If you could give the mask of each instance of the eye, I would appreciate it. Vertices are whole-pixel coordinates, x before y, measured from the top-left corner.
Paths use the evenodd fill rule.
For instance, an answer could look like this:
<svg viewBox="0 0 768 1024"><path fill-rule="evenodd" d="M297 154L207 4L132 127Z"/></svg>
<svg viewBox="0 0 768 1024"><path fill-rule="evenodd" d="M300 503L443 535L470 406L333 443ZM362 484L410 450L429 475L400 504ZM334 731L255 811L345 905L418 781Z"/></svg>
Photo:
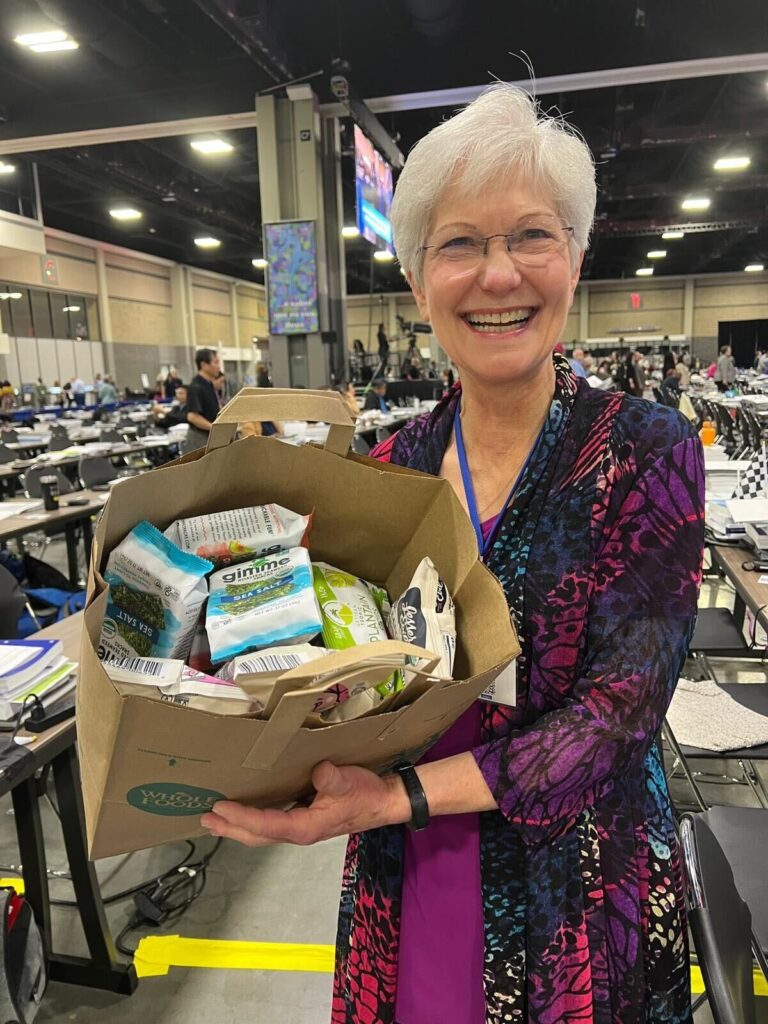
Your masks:
<svg viewBox="0 0 768 1024"><path fill-rule="evenodd" d="M552 230L545 227L530 226L523 229L520 234L520 238L524 241L533 240L551 239L554 236Z"/></svg>
<svg viewBox="0 0 768 1024"><path fill-rule="evenodd" d="M440 250L447 250L459 248L470 248L474 247L478 244L476 239L468 236L458 236L448 240L440 245Z"/></svg>

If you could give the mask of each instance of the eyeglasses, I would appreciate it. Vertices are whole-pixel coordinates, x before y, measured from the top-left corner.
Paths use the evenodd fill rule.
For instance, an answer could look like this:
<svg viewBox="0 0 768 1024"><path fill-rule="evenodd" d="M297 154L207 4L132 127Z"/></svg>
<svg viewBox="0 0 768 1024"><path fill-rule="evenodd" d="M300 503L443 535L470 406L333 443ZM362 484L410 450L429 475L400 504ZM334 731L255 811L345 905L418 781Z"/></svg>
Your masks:
<svg viewBox="0 0 768 1024"><path fill-rule="evenodd" d="M461 269L476 269L488 254L490 240L497 238L504 238L506 250L517 262L529 266L543 266L566 247L574 232L573 226L564 226L555 216L538 215L522 219L512 232L482 236L471 234L460 235L420 247L420 252L424 252L430 259Z"/></svg>

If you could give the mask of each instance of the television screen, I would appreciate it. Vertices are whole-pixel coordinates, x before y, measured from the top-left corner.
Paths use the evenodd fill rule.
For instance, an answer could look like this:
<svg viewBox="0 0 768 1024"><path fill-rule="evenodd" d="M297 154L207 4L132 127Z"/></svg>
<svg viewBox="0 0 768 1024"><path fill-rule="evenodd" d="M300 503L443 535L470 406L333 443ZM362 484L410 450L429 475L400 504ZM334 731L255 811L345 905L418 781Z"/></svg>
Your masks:
<svg viewBox="0 0 768 1024"><path fill-rule="evenodd" d="M287 221L264 224L265 255L268 262L267 271L268 313L271 333L277 335L309 334L319 331L318 291L315 225L314 221Z"/></svg>
<svg viewBox="0 0 768 1024"><path fill-rule="evenodd" d="M390 215L393 193L392 168L355 124L356 206L357 226L362 235L379 249L393 251Z"/></svg>

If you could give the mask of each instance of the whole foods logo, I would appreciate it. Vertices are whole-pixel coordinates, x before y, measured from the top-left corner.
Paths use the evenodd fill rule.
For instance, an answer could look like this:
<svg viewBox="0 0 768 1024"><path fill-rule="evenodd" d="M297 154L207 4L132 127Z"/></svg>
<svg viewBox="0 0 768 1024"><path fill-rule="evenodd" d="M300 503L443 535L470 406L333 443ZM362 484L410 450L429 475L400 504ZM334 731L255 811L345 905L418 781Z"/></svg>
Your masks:
<svg viewBox="0 0 768 1024"><path fill-rule="evenodd" d="M332 601L324 604L323 609L324 614L335 624L342 627L348 627L352 624L354 617L351 608L346 604L336 601Z"/></svg>
<svg viewBox="0 0 768 1024"><path fill-rule="evenodd" d="M227 799L219 792L190 785L175 783L158 782L138 785L126 793L126 801L135 808L148 813L166 816L187 816L200 815L210 810L217 801Z"/></svg>

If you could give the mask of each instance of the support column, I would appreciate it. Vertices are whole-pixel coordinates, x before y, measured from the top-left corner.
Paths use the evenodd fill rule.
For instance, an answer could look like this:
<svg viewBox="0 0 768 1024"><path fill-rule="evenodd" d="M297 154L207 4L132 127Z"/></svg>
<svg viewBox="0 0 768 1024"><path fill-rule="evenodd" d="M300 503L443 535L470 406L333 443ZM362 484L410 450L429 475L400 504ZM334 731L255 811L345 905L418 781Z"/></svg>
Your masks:
<svg viewBox="0 0 768 1024"><path fill-rule="evenodd" d="M231 333L231 345L236 351L238 356L237 361L237 384L238 390L243 386L243 364L240 358L241 351L238 312L237 289L237 284L234 280L229 285Z"/></svg>
<svg viewBox="0 0 768 1024"><path fill-rule="evenodd" d="M689 345L693 342L694 321L695 291L695 280L691 277L685 278L684 301L683 324L683 332Z"/></svg>
<svg viewBox="0 0 768 1024"><path fill-rule="evenodd" d="M195 351L197 347L196 330L194 311L194 302L192 282L192 268L183 265L183 282L182 293L184 305L184 314L187 325L187 332L186 336L190 353L191 372L193 376L197 373L194 359Z"/></svg>
<svg viewBox="0 0 768 1024"><path fill-rule="evenodd" d="M103 249L97 246L95 251L96 259L97 291L97 302L105 364L107 368L107 373L116 380L116 365L113 344L113 338L106 271L105 254Z"/></svg>
<svg viewBox="0 0 768 1024"><path fill-rule="evenodd" d="M584 282L579 283L579 339L582 343L586 342L589 336L589 290L588 285Z"/></svg>
<svg viewBox="0 0 768 1024"><path fill-rule="evenodd" d="M321 388L329 383L332 364L338 374L340 359L342 373L346 354L345 326L343 312L343 288L340 278L341 258L341 204L335 177L339 174L340 149L337 129L328 128L322 141L328 182L323 189L323 163L321 159L321 127L316 98L309 85L295 88L289 100L270 95L257 97L259 174L262 217L265 222L296 219L315 221L318 280L319 331L305 335L270 335L270 352L274 382L278 386L302 385ZM323 344L322 333L336 331L335 344ZM326 232L326 216L334 219Z"/></svg>

